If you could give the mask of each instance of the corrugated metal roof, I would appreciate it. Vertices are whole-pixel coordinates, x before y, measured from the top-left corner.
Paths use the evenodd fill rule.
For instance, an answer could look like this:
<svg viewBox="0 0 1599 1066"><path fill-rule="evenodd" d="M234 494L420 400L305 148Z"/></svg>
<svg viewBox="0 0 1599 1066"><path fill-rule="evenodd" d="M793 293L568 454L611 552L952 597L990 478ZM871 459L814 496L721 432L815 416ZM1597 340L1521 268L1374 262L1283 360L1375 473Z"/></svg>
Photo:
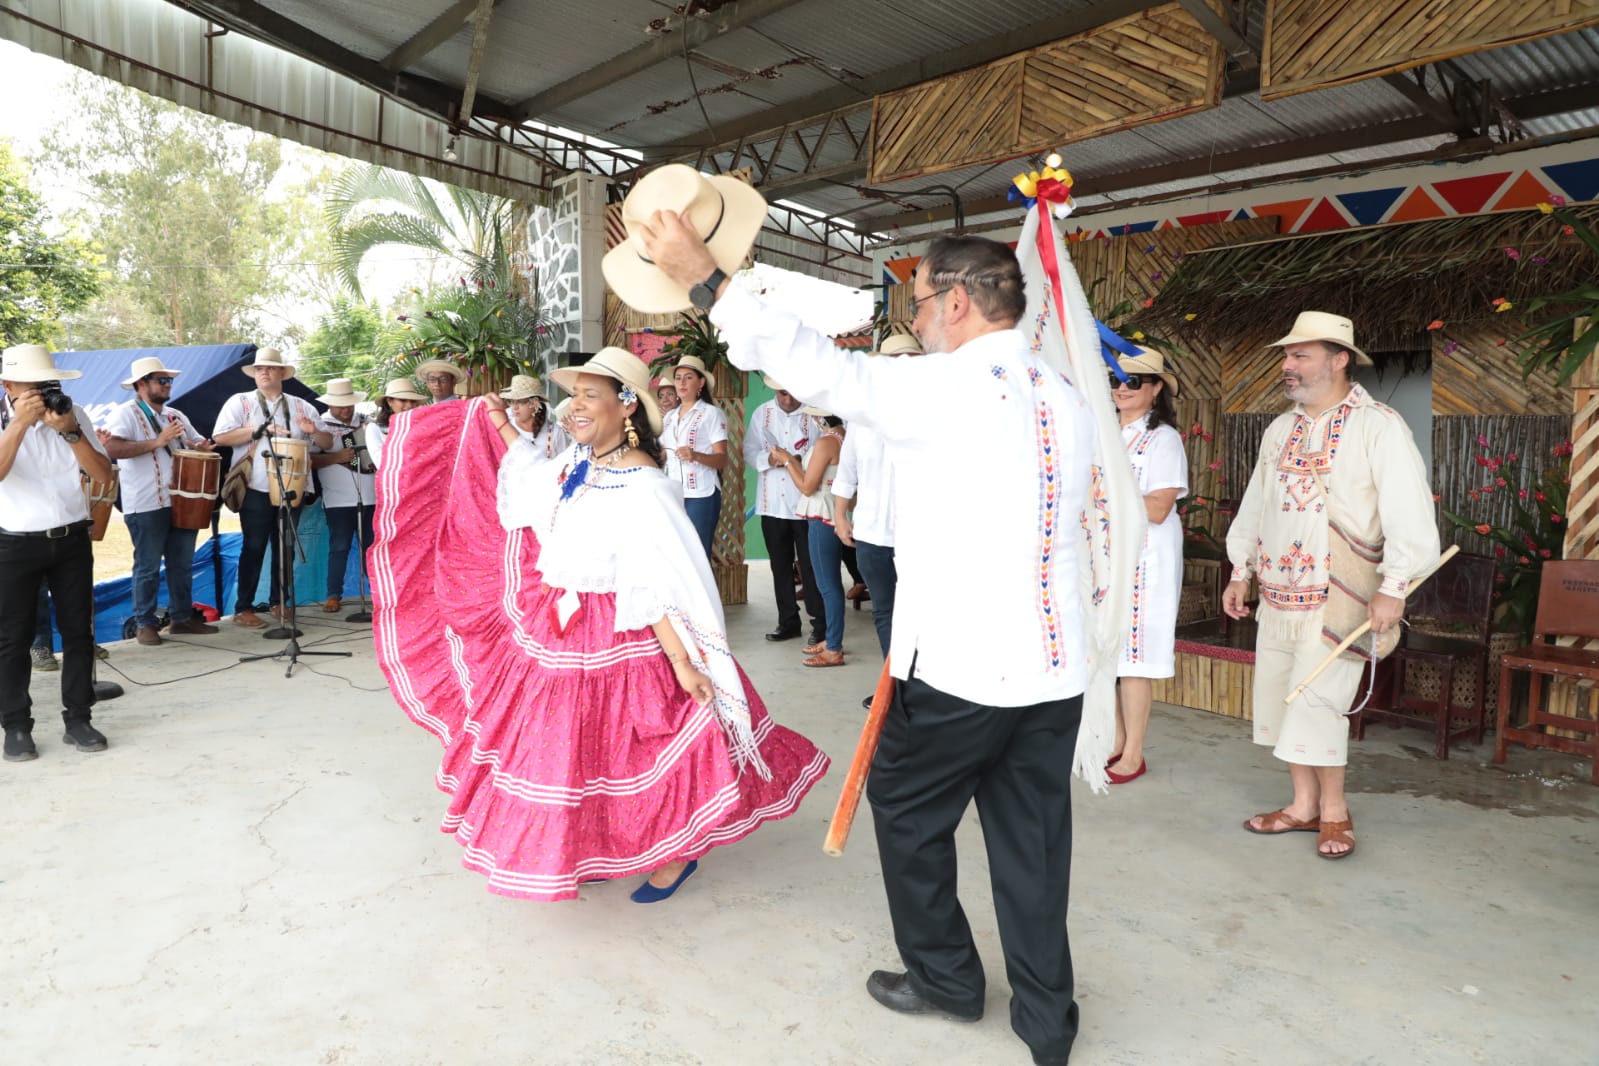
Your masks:
<svg viewBox="0 0 1599 1066"><path fill-rule="evenodd" d="M1591 83L1599 66L1599 29L1586 29L1457 57L1452 61L1474 79L1490 78L1496 92L1503 96L1515 96L1552 88L1560 88Z"/></svg>

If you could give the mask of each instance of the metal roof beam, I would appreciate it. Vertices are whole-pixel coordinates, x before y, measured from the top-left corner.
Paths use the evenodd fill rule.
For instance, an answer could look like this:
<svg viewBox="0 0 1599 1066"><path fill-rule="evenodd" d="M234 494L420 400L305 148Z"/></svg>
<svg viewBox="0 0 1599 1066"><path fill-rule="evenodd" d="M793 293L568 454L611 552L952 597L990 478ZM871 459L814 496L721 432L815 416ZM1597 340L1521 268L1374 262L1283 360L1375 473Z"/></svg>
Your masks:
<svg viewBox="0 0 1599 1066"><path fill-rule="evenodd" d="M459 89L431 79L385 69L381 64L309 31L298 23L272 10L256 0L168 0L177 6L234 30L310 60L420 109L448 119L455 114L459 103ZM503 115L509 106L504 102L485 98L479 110Z"/></svg>
<svg viewBox="0 0 1599 1066"><path fill-rule="evenodd" d="M458 122L463 125L469 122L472 114L487 41L488 31L495 0L475 0L476 5L474 34L463 92Z"/></svg>
<svg viewBox="0 0 1599 1066"><path fill-rule="evenodd" d="M738 0L719 8L716 12L687 19L677 32L663 35L622 53L555 86L515 104L512 113L517 120L537 118L613 83L670 59L676 58L709 41L795 5L803 0Z"/></svg>
<svg viewBox="0 0 1599 1066"><path fill-rule="evenodd" d="M1259 57L1246 39L1237 29L1230 18L1218 15L1207 0L1178 0L1182 7L1211 36L1226 50L1230 58L1241 67L1258 67Z"/></svg>
<svg viewBox="0 0 1599 1066"><path fill-rule="evenodd" d="M381 66L390 71L401 71L422 59L458 33L471 18L478 5L478 0L458 0L381 61Z"/></svg>
<svg viewBox="0 0 1599 1066"><path fill-rule="evenodd" d="M651 159L663 159L800 121L812 116L866 102L873 97L976 66L1096 28L1107 23L1155 7L1169 0L1106 0L1089 8L1031 24L1022 28L930 56L904 63L864 79L717 126L717 142L705 134L646 152Z"/></svg>

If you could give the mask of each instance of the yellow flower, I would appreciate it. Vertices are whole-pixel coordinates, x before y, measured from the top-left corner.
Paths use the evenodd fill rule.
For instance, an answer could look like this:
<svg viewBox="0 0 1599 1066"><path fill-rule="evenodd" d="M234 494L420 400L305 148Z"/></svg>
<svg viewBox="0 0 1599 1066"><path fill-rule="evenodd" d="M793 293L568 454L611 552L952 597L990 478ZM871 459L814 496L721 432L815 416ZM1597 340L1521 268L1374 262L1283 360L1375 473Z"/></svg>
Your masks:
<svg viewBox="0 0 1599 1066"><path fill-rule="evenodd" d="M1194 321L1197 317L1197 313L1189 313L1184 316L1185 321Z"/></svg>
<svg viewBox="0 0 1599 1066"><path fill-rule="evenodd" d="M1496 305L1496 312L1500 313L1508 311L1512 309L1514 305L1510 301L1505 301Z"/></svg>
<svg viewBox="0 0 1599 1066"><path fill-rule="evenodd" d="M1552 214L1554 209L1553 205L1547 202L1541 202L1536 205L1539 211L1544 214Z"/></svg>
<svg viewBox="0 0 1599 1066"><path fill-rule="evenodd" d="M1140 331L1136 331L1131 334L1132 339L1141 341L1145 339L1145 335Z"/></svg>

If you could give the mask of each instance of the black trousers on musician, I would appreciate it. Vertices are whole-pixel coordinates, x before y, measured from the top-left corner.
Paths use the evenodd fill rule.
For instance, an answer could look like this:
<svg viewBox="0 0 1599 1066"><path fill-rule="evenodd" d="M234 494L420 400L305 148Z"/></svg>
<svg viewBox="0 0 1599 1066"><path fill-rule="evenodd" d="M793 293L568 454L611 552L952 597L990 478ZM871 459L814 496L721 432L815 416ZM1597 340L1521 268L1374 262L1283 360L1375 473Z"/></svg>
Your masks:
<svg viewBox="0 0 1599 1066"><path fill-rule="evenodd" d="M1070 775L1082 710L1081 697L1018 708L984 706L946 694L915 678L898 683L866 784L896 943L913 987L932 1004L959 1013L973 1013L984 1005L985 981L980 958L957 894L955 831L974 797L985 839L996 916L1012 995L1010 1024L1040 1062L1066 1062L1078 1029L1078 1013L1066 923L1071 859Z"/></svg>
<svg viewBox="0 0 1599 1066"><path fill-rule="evenodd" d="M93 684L93 553L87 523L58 539L0 535L0 728L32 730L30 686L32 665L30 656L41 585L48 585L62 642L61 692L65 722L89 721L95 698Z"/></svg>
<svg viewBox="0 0 1599 1066"><path fill-rule="evenodd" d="M810 642L819 642L824 638L825 622L823 603L815 579L808 544L808 521L804 519L785 519L762 515L761 520L762 535L767 549L774 585L774 594L778 610L778 629L799 633L801 626L799 607L793 584L793 574L796 561L801 571L803 600L810 622Z"/></svg>
<svg viewBox="0 0 1599 1066"><path fill-rule="evenodd" d="M280 559L282 551L292 552L292 545L282 544L278 508L272 505L269 493L248 490L239 514L242 536L237 572L238 582L234 612L254 611L256 593L269 547L272 557L269 578L269 606L279 606L282 602ZM302 508L296 507L289 510L290 519L297 530Z"/></svg>

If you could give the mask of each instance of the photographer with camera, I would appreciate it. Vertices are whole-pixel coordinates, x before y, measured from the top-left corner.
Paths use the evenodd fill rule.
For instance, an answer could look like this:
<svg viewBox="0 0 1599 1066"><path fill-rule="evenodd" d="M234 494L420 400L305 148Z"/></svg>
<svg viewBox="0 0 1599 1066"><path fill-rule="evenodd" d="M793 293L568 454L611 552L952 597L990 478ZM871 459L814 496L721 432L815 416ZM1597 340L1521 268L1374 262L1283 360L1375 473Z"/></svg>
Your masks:
<svg viewBox="0 0 1599 1066"><path fill-rule="evenodd" d="M6 762L36 759L29 687L38 594L41 581L48 581L63 647L62 692L65 743L87 752L105 750L108 741L90 724L93 690L93 561L88 502L83 491L84 474L94 481L110 481L113 469L86 413L61 391L60 381L81 377L78 372L56 369L51 352L41 345L17 345L0 354L0 382L6 395L0 402L0 606L0 717Z"/></svg>

